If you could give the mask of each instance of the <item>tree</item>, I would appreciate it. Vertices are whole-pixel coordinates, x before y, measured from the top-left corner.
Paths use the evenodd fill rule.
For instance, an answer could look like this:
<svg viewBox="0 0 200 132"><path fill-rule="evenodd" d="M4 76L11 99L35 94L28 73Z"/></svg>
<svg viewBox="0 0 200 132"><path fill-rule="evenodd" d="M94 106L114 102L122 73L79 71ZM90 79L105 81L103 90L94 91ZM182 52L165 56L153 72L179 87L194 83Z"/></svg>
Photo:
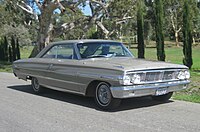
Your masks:
<svg viewBox="0 0 200 132"><path fill-rule="evenodd" d="M164 44L163 26L163 1L161 0L155 0L155 25L156 39L157 53L157 57L159 61L165 61L165 57Z"/></svg>
<svg viewBox="0 0 200 132"><path fill-rule="evenodd" d="M69 32L69 30L74 29L76 26L83 25L83 30L85 31L90 28L93 23L94 23L100 27L104 32L106 31L104 27L99 19L102 18L99 16L102 16L107 13L107 8L109 4L109 1L93 0L75 0L71 1L63 0L52 0L54 1L46 0L41 1L39 0L12 0L14 1L7 0L8 3L13 6L14 9L19 8L26 12L27 15L30 14L34 20L38 22L38 30L37 45L32 52L31 56L34 56L47 45L49 44L49 42L53 40L53 38L60 36L64 33ZM87 17L78 17L77 19L73 17L70 22L64 23L60 23L60 17L62 17L62 15L67 14L70 16L74 16L76 15L76 13L80 13L80 6L85 5L86 1L89 2L90 8L91 6L92 16ZM60 16L55 19L56 15ZM56 25L58 25L57 23L59 23L59 26Z"/></svg>
<svg viewBox="0 0 200 132"><path fill-rule="evenodd" d="M4 38L3 46L4 44L3 48L4 46L4 61L8 61L8 41L6 35Z"/></svg>
<svg viewBox="0 0 200 132"><path fill-rule="evenodd" d="M155 40L155 29L154 31L155 23L155 17L154 13L155 15L154 11L155 13L154 5L155 5L153 0L145 0L145 7L146 7L144 19L144 36L146 40L146 45L148 45L150 41L151 40Z"/></svg>
<svg viewBox="0 0 200 132"><path fill-rule="evenodd" d="M129 20L133 18L132 11L135 7L136 0L119 1L111 0L15 0L9 1L11 0L6 0L12 8L16 10L20 9L24 11L26 15L30 14L29 18L33 18L24 22L31 26L31 24L33 20L38 23L37 31L38 33L37 41L37 45L32 52L32 56L33 56L47 45L51 41L55 39L64 38L68 37L73 38L75 37L74 32L79 35L81 35L76 38L87 38L87 33L90 29L95 27L97 32L101 33L103 38L110 38L114 36L113 34L120 36L122 36L122 31L124 32L123 28L130 24ZM91 15L84 15L81 10L82 6L84 8L85 4L89 9L91 11ZM63 19L64 16L67 19ZM130 32L132 28L129 28Z"/></svg>
<svg viewBox="0 0 200 132"><path fill-rule="evenodd" d="M183 64L189 67L190 68L191 68L193 63L192 56L192 38L191 23L191 17L190 15L191 9L189 0L184 0L183 15L183 38L184 36L183 45L183 52L184 56L183 60Z"/></svg>
<svg viewBox="0 0 200 132"><path fill-rule="evenodd" d="M15 37L13 36L12 35L11 39L12 53L12 61L15 61L16 59L16 46Z"/></svg>
<svg viewBox="0 0 200 132"><path fill-rule="evenodd" d="M139 0L138 2L137 0L137 8L138 6L137 13L137 29L138 45L138 58L144 58L145 51L144 38L144 20L143 16L144 10L144 4L143 0Z"/></svg>
<svg viewBox="0 0 200 132"><path fill-rule="evenodd" d="M16 50L15 48L16 52L16 57L17 59L21 59L20 54L20 52L19 41L17 37L16 44Z"/></svg>
<svg viewBox="0 0 200 132"><path fill-rule="evenodd" d="M0 41L0 60L3 61L4 59L5 53L4 55L4 50L2 41Z"/></svg>
<svg viewBox="0 0 200 132"><path fill-rule="evenodd" d="M182 10L183 0L166 0L165 2L166 12L167 16L166 14L167 21L169 21L170 27L170 29L172 29L174 34L176 45L178 48L179 46L179 32L181 31L182 27L182 22L183 22L181 17L182 15Z"/></svg>
<svg viewBox="0 0 200 132"><path fill-rule="evenodd" d="M109 4L108 9L108 14L109 16L104 15L102 22L103 20L103 26L104 24L108 32L107 38L119 39L123 40L121 39L125 36L132 36L136 33L134 33L136 30L135 24L136 26L136 12L137 0L125 0L127 1L118 0L120 1L114 0Z"/></svg>
<svg viewBox="0 0 200 132"><path fill-rule="evenodd" d="M9 62L13 62L12 49L9 45L8 51L9 55Z"/></svg>
<svg viewBox="0 0 200 132"><path fill-rule="evenodd" d="M3 61L8 61L8 42L6 37L5 36L3 40L0 40L0 60Z"/></svg>

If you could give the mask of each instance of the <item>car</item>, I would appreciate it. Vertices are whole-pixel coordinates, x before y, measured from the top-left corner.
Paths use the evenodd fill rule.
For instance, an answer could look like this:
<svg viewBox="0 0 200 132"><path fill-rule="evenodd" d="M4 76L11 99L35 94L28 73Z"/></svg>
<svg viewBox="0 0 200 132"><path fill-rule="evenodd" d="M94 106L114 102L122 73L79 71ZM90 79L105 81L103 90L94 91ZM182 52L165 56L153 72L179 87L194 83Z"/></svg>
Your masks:
<svg viewBox="0 0 200 132"><path fill-rule="evenodd" d="M109 40L93 40L69 40L52 43L45 47L37 56L33 58L18 60L13 63L13 74L20 79L27 80L31 80L32 87L35 93L38 94L44 91L44 88L48 88L56 90L78 94L91 97L94 97L96 104L102 109L106 110L115 108L119 106L122 99L136 97L151 96L153 100L160 101L168 101L174 92L188 88L190 73L187 66L158 61L153 61L135 58L129 50L120 42Z"/></svg>

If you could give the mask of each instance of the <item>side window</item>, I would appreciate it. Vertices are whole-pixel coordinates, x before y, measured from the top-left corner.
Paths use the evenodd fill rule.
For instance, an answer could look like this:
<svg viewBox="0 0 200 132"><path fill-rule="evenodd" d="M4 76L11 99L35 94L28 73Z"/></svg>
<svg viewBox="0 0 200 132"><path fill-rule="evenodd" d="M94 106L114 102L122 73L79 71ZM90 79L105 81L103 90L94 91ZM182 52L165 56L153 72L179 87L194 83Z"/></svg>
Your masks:
<svg viewBox="0 0 200 132"><path fill-rule="evenodd" d="M75 59L78 57L74 56L74 51L73 44L67 44L65 45L57 45L53 47L45 54L44 54L42 58L50 58L65 59Z"/></svg>
<svg viewBox="0 0 200 132"><path fill-rule="evenodd" d="M118 56L124 56L125 54L123 51L122 47L119 45L111 45L110 48L109 53L113 53L111 54L115 53L117 57Z"/></svg>
<svg viewBox="0 0 200 132"><path fill-rule="evenodd" d="M57 46L52 47L46 54L44 54L42 58L56 58L57 52Z"/></svg>
<svg viewBox="0 0 200 132"><path fill-rule="evenodd" d="M74 49L73 51L73 45L59 45L57 51L57 58L60 59L74 59L73 53Z"/></svg>

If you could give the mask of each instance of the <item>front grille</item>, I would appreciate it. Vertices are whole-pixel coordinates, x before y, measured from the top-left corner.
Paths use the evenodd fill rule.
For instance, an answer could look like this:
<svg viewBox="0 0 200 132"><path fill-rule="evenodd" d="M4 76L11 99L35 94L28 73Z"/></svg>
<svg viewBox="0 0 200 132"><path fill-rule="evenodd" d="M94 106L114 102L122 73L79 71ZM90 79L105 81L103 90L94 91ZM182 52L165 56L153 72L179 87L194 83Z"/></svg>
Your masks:
<svg viewBox="0 0 200 132"><path fill-rule="evenodd" d="M163 82L177 80L178 71L181 71L177 69L172 69L174 70L157 70L145 71L139 72L129 73L130 76L134 77L135 73L136 74L140 76L140 83L144 83L159 82Z"/></svg>

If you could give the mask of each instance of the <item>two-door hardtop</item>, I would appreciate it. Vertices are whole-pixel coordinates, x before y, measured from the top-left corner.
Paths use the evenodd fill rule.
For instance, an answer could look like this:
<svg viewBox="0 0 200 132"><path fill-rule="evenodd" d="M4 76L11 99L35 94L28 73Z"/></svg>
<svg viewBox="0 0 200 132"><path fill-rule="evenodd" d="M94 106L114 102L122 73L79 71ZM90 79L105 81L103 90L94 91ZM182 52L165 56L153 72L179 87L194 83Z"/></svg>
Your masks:
<svg viewBox="0 0 200 132"><path fill-rule="evenodd" d="M32 80L32 85L33 89L37 94L43 91L44 87L47 88L89 96L93 96L98 106L103 109L110 109L119 105L122 98L126 98L146 96L150 95L154 100L165 101L171 97L173 92L187 88L189 82L190 74L186 66L164 62L152 61L146 61L148 60L134 58L130 51L121 43L119 42L108 40L67 40L69 41L54 42L46 47L34 58L18 60L13 63L13 73L19 78L25 80L29 79Z"/></svg>

